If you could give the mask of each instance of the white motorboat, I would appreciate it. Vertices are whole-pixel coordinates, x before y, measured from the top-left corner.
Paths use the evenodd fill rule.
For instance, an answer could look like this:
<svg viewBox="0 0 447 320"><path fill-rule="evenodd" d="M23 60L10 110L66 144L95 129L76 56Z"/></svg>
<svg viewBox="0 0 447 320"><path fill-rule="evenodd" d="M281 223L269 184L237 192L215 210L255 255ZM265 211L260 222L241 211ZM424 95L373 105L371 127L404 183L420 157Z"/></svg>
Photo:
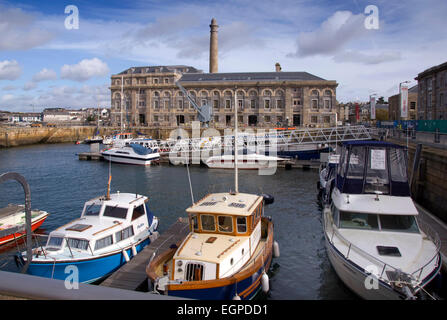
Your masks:
<svg viewBox="0 0 447 320"><path fill-rule="evenodd" d="M438 235L427 226L423 225L417 220L418 212L411 198L407 177L406 153L403 147L389 143L376 141L348 142L344 144L329 204L325 206L323 213L323 222L326 248L331 264L342 281L359 296L365 299L414 299L424 295L426 286L437 276L441 269L440 242Z"/></svg>
<svg viewBox="0 0 447 320"><path fill-rule="evenodd" d="M101 154L105 160L118 163L140 165L150 165L154 162L159 161L160 157L158 152L158 148L156 149L147 148L137 143L129 143L125 146L121 147L113 147L102 151Z"/></svg>
<svg viewBox="0 0 447 320"><path fill-rule="evenodd" d="M33 249L33 257L28 269L28 273L38 276L64 280L68 277L67 267L76 267L78 277L77 282L89 283L94 282L105 277L117 269L139 253L145 246L158 237L158 219L151 213L147 204L148 198L142 195L118 192L110 195L98 197L86 202L80 218L58 228L50 233L46 245ZM22 253L21 258L22 263L26 263L26 253Z"/></svg>
<svg viewBox="0 0 447 320"><path fill-rule="evenodd" d="M286 160L287 159L272 156L268 156L254 153L250 154L238 155L237 160L239 169L260 169L271 168L275 167L278 163ZM234 155L224 155L220 156L212 156L207 159L205 163L209 168L226 169L232 169L235 167L234 162Z"/></svg>

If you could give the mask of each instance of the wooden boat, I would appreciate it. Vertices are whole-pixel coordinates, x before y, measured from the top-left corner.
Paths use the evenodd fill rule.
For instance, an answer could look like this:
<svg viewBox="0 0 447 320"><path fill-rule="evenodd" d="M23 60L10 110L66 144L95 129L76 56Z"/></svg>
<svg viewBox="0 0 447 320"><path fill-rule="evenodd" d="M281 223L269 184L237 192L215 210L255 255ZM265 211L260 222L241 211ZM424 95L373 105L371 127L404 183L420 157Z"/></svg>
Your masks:
<svg viewBox="0 0 447 320"><path fill-rule="evenodd" d="M153 284L154 289L165 294L188 298L198 299L227 300L234 298L251 299L262 289L268 292L268 277L266 273L271 264L273 252L273 223L271 218L263 217L264 207L264 200L263 196L241 193L218 193L209 195L187 209L191 229L188 235L177 248L173 248L155 257L147 266L146 273Z"/></svg>
<svg viewBox="0 0 447 320"><path fill-rule="evenodd" d="M1 209L0 210L0 245L4 244L24 236L26 234L25 227L25 217L26 217L24 205L15 205L11 204L6 207ZM39 210L31 210L32 223L31 227L32 231L33 231L40 227L45 220L49 215L47 212Z"/></svg>

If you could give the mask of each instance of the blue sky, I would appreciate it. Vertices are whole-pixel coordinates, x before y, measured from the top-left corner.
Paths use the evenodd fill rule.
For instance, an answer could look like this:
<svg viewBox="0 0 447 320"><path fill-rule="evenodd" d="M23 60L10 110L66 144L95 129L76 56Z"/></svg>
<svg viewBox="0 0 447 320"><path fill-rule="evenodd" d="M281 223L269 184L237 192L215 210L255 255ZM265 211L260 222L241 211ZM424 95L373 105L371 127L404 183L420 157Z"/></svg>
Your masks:
<svg viewBox="0 0 447 320"><path fill-rule="evenodd" d="M326 79L338 81L337 98L340 102L353 101L366 101L371 93L387 97L397 93L399 82L410 80L415 85L414 77L423 70L446 61L447 0L370 1L354 0L338 1L260 0L255 2L246 0L218 1L133 1L129 2L112 0L92 1L0 1L0 110L29 111L58 106L73 108L110 105L109 83L111 75L133 66L186 64L208 72L209 26L211 18L216 18L219 25L219 72L257 72L274 71L275 62L280 62L283 71L306 71ZM75 5L79 11L79 29L66 30L64 24L67 15L64 11L67 5ZM369 4L378 8L379 29L366 29L364 23L368 15L364 10Z"/></svg>

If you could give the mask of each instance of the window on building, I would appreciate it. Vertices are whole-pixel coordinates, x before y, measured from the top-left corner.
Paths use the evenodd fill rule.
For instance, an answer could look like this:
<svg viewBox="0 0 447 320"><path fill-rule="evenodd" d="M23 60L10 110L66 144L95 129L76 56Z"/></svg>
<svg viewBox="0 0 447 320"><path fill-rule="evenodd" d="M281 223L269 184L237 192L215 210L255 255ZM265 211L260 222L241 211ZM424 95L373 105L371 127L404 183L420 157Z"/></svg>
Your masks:
<svg viewBox="0 0 447 320"><path fill-rule="evenodd" d="M169 115L165 115L164 117L164 121L167 122L171 121L170 120L170 116Z"/></svg>
<svg viewBox="0 0 447 320"><path fill-rule="evenodd" d="M311 123L317 123L318 121L318 117L316 116L311 116Z"/></svg>
<svg viewBox="0 0 447 320"><path fill-rule="evenodd" d="M158 78L154 78L153 81L154 84L158 84L159 82Z"/></svg>
<svg viewBox="0 0 447 320"><path fill-rule="evenodd" d="M169 84L169 79L167 78L165 78L164 81L165 84Z"/></svg>
<svg viewBox="0 0 447 320"><path fill-rule="evenodd" d="M416 106L416 101L415 103L414 101L410 103L410 109L415 110Z"/></svg>
<svg viewBox="0 0 447 320"><path fill-rule="evenodd" d="M238 121L239 123L243 123L243 116L238 116Z"/></svg>
<svg viewBox="0 0 447 320"><path fill-rule="evenodd" d="M243 101L244 100L240 99L238 101L238 106L239 110L243 109Z"/></svg>
<svg viewBox="0 0 447 320"><path fill-rule="evenodd" d="M155 115L153 116L154 122L158 122L159 120L159 119L158 115Z"/></svg>
<svg viewBox="0 0 447 320"><path fill-rule="evenodd" d="M271 117L269 116L264 116L264 120L266 123L270 123L271 119Z"/></svg>
<svg viewBox="0 0 447 320"><path fill-rule="evenodd" d="M231 101L232 100L228 99L226 100L225 101L225 108L227 109L231 109Z"/></svg>
<svg viewBox="0 0 447 320"><path fill-rule="evenodd" d="M316 99L312 99L311 102L311 108L314 109L318 109L318 100Z"/></svg>
<svg viewBox="0 0 447 320"><path fill-rule="evenodd" d="M178 108L179 110L183 110L183 100L178 100Z"/></svg>
<svg viewBox="0 0 447 320"><path fill-rule="evenodd" d="M215 122L219 122L219 117L217 114L215 117L214 115L214 120Z"/></svg>
<svg viewBox="0 0 447 320"><path fill-rule="evenodd" d="M213 108L215 109L219 109L219 101L217 100L213 100Z"/></svg>
<svg viewBox="0 0 447 320"><path fill-rule="evenodd" d="M283 101L281 100L276 100L276 107L279 108L283 108Z"/></svg>
<svg viewBox="0 0 447 320"><path fill-rule="evenodd" d="M250 101L250 105L252 109L255 109L256 107L256 101L257 100L253 99Z"/></svg>
<svg viewBox="0 0 447 320"><path fill-rule="evenodd" d="M264 108L266 109L270 109L270 99L265 99L264 102Z"/></svg>
<svg viewBox="0 0 447 320"><path fill-rule="evenodd" d="M158 109L159 107L159 101L158 100L154 100L154 109Z"/></svg>
<svg viewBox="0 0 447 320"><path fill-rule="evenodd" d="M325 99L324 102L324 107L325 109L329 109L330 107L330 100L329 99Z"/></svg>
<svg viewBox="0 0 447 320"><path fill-rule="evenodd" d="M323 121L324 119L324 123L329 124L330 122L330 116L324 116Z"/></svg>

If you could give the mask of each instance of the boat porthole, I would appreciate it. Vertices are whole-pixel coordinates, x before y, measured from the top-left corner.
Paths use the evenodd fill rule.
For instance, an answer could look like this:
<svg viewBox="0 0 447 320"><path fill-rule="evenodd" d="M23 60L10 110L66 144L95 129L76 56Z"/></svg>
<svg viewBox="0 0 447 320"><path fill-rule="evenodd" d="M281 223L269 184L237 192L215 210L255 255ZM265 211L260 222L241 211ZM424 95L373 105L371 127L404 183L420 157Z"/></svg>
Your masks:
<svg viewBox="0 0 447 320"><path fill-rule="evenodd" d="M232 266L233 264L233 258L231 258L230 263Z"/></svg>

